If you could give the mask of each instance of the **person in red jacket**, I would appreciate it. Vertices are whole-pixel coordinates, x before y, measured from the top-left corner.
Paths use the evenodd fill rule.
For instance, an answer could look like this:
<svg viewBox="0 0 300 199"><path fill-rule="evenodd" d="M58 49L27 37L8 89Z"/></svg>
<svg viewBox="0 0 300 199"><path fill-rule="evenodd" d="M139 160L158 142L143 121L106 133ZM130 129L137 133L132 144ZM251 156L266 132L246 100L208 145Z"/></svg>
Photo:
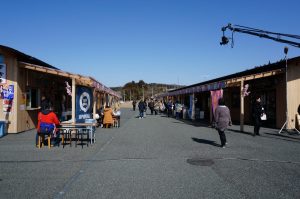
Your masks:
<svg viewBox="0 0 300 199"><path fill-rule="evenodd" d="M53 127L60 125L60 121L58 119L57 115L52 111L50 107L50 103L47 101L45 102L44 103L41 112L38 113L38 123L37 128L36 141L36 145L38 141L38 133L40 133L40 129L41 125L46 124L53 125ZM58 144L59 140L59 134L58 132L54 132L55 142L55 144ZM53 143L53 138L51 141L52 145Z"/></svg>

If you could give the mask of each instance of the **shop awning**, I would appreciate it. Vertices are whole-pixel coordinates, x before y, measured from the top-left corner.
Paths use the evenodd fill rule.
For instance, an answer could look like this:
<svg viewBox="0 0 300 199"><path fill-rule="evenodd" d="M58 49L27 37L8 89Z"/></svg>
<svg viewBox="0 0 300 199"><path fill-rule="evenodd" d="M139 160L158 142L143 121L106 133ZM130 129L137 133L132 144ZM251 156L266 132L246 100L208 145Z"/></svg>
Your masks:
<svg viewBox="0 0 300 199"><path fill-rule="evenodd" d="M174 91L170 91L166 93L161 94L159 97L171 96L188 94L197 93L208 91L216 90L228 87L240 86L240 82L243 81L247 81L266 77L271 76L277 75L284 72L284 69L276 69L274 70L251 74L243 76L226 79L222 80L224 81L212 82L208 83L204 82L203 84L200 83L196 85L187 87L188 88L181 88Z"/></svg>
<svg viewBox="0 0 300 199"><path fill-rule="evenodd" d="M103 92L116 97L121 98L121 97L118 93L107 87L93 78L91 77L84 76L67 72L58 69L50 68L46 67L28 63L24 62L18 62L20 63L19 65L20 67L35 71L36 71L53 75L61 76L66 78L75 79L77 84L94 88L98 91Z"/></svg>

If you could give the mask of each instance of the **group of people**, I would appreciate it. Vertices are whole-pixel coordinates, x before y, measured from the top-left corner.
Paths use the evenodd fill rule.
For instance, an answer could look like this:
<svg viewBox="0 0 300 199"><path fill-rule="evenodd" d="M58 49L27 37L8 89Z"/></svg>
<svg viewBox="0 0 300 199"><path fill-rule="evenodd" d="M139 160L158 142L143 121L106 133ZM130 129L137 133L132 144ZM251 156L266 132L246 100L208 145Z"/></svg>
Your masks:
<svg viewBox="0 0 300 199"><path fill-rule="evenodd" d="M96 117L95 117L97 121L97 127L101 127L101 128L109 126L112 126L114 123L114 119L118 119L119 122L121 114L120 107L120 106L119 102L116 102L115 104L114 102L112 106L108 105L110 104L105 104L98 109L96 111Z"/></svg>
<svg viewBox="0 0 300 199"><path fill-rule="evenodd" d="M150 109L151 115L155 114L156 115L163 111L165 108L164 109L164 104L160 101L156 99L152 99L152 97L147 103L147 100L143 100L141 99L137 105L136 99L135 101L134 99L132 103L133 109L134 112L136 109L136 105L138 106L139 112L139 118L141 119L145 117L145 114L148 108Z"/></svg>
<svg viewBox="0 0 300 199"><path fill-rule="evenodd" d="M36 139L36 145L38 142L38 133L47 133L43 132L44 126L50 124L53 126L50 129L54 132L53 133L51 141L51 145L58 145L60 140L60 136L59 132L54 128L61 124L56 114L53 112L50 101L44 98L43 97L41 104L41 110L38 114L38 121ZM156 116L160 112L166 110L168 117L172 114L174 109L176 113L176 119L178 119L183 107L177 100L174 105L170 99L167 104L160 101L152 99L148 102L141 99L138 104L139 112L139 118L141 119L145 117L145 113L148 106L153 116L153 112ZM232 125L231 117L229 108L225 104L224 98L220 98L217 106L214 113L214 120L216 129L219 133L221 145L224 148L227 143L225 131L228 127ZM117 117L119 121L121 115L120 108L118 104L116 104L113 110L109 105L106 105L104 109L100 109L97 113L99 116L98 121L101 125L101 127L106 124L113 125L114 122L113 117ZM252 111L254 123L254 131L253 136L260 135L259 131L260 129L262 117L265 114L264 109L261 104L261 100L259 96L255 98L255 102ZM132 103L134 111L136 108L136 102L135 99Z"/></svg>
<svg viewBox="0 0 300 199"><path fill-rule="evenodd" d="M169 117L173 115L175 110L175 116L178 120L182 111L184 106L177 101L175 104L170 100L167 102L160 101L151 99L147 104L147 100L140 100L138 104L139 114L140 119L145 117L145 113L148 107L151 112L151 114L155 113L155 116L159 112L166 111L167 116ZM227 141L226 137L225 132L228 127L232 125L231 117L229 108L225 104L224 98L219 98L218 105L215 110L214 115L214 119L215 127L218 132L220 139L221 147L225 148ZM259 131L262 121L262 117L265 113L264 109L261 104L261 100L260 96L256 96L252 111L254 124L254 131L253 136L260 135ZM134 100L132 103L134 112L135 111L137 102Z"/></svg>
<svg viewBox="0 0 300 199"><path fill-rule="evenodd" d="M117 128L118 127L120 126L120 118L121 114L120 107L119 103L116 103L112 109L109 105L106 105L104 109L102 108L100 108L97 112L97 124L102 127L114 126L114 118L118 120Z"/></svg>
<svg viewBox="0 0 300 199"><path fill-rule="evenodd" d="M156 115L160 113L165 112L166 113L168 117L170 117L175 114L176 119L179 119L180 115L181 114L184 106L177 101L176 101L175 105L170 99L168 102L164 101L160 101L156 99L150 99L149 101L145 100L140 100L138 104L139 113L139 118L143 118L145 117L145 113L149 107L152 116L154 114ZM136 100L133 100L132 104L133 108L133 112L134 110L135 112L137 103Z"/></svg>

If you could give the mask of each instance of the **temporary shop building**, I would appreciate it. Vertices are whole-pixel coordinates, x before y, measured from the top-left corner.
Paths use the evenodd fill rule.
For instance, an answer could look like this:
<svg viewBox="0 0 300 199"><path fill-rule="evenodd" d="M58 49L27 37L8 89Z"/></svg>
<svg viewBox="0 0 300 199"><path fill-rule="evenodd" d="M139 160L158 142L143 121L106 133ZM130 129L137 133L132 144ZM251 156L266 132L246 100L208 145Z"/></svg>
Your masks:
<svg viewBox="0 0 300 199"><path fill-rule="evenodd" d="M267 115L267 120L263 122L263 126L275 128L281 128L287 120L287 129L298 128L297 110L300 104L300 56L285 60L281 60L275 63L271 63L233 74L188 86L165 93L160 96L166 99L171 98L175 101L178 100L188 108L184 117L194 120L203 119L209 122L213 121L213 111L217 104L217 99L222 96L226 100L226 105L230 108L232 119L235 123L239 123L243 132L243 124L253 124L252 111L252 107L256 96L261 96L263 106Z"/></svg>
<svg viewBox="0 0 300 199"><path fill-rule="evenodd" d="M1 93L0 106L0 121L5 132L12 133L17 133L36 128L37 122L37 115L40 110L42 95L50 100L52 106L54 111L61 120L81 121L88 118L92 118L96 111L96 109L110 100L115 102L120 99L120 95L93 78L63 71L40 60L9 47L0 45L0 89Z"/></svg>

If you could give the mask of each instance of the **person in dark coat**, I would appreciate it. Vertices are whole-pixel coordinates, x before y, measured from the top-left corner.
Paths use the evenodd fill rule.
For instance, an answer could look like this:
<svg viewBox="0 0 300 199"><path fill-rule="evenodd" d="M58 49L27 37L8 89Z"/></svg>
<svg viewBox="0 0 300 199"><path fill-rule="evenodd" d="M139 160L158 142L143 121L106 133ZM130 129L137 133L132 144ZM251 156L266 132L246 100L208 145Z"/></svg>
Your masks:
<svg viewBox="0 0 300 199"><path fill-rule="evenodd" d="M260 96L257 96L255 99L255 101L252 112L253 113L254 125L254 131L253 136L258 135L260 135L259 132L261 124L261 117L264 111L263 110L263 106L262 108Z"/></svg>
<svg viewBox="0 0 300 199"><path fill-rule="evenodd" d="M167 115L168 117L172 116L173 106L173 104L170 98L167 104Z"/></svg>
<svg viewBox="0 0 300 199"><path fill-rule="evenodd" d="M151 115L153 115L154 109L154 102L152 98L151 100L148 104L148 106L151 112Z"/></svg>
<svg viewBox="0 0 300 199"><path fill-rule="evenodd" d="M220 98L218 102L219 105L218 106L215 110L215 116L216 128L218 131L220 138L221 143L221 147L224 148L227 143L225 132L225 131L228 127L232 125L232 124L229 107L228 109L227 105L226 107L223 98Z"/></svg>
<svg viewBox="0 0 300 199"><path fill-rule="evenodd" d="M139 113L139 117L141 120L144 116L145 106L146 108L144 101L142 100L141 99L138 105L139 111L140 115Z"/></svg>
<svg viewBox="0 0 300 199"><path fill-rule="evenodd" d="M133 107L133 111L135 111L136 107L136 100L133 100L132 105Z"/></svg>

